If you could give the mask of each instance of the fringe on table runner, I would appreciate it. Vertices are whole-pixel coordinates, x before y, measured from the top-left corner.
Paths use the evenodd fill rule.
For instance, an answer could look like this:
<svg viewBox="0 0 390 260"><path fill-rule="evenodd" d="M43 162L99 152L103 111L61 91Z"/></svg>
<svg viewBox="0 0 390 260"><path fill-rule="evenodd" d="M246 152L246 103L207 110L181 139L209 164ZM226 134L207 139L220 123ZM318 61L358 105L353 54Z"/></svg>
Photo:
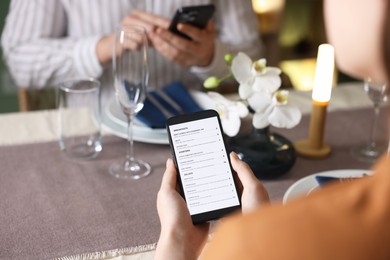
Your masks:
<svg viewBox="0 0 390 260"><path fill-rule="evenodd" d="M76 255L54 258L51 260L95 260L108 259L120 256L124 256L149 251L156 249L157 243L152 244L144 245L139 246L126 248L116 249L98 252L89 253L85 253Z"/></svg>

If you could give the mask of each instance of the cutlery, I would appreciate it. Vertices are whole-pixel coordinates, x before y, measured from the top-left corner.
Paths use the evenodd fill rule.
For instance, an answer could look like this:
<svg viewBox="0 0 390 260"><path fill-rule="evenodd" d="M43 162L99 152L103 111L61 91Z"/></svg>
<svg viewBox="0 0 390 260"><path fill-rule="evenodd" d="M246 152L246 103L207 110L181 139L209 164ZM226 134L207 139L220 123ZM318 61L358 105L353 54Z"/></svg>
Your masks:
<svg viewBox="0 0 390 260"><path fill-rule="evenodd" d="M174 100L168 95L163 91L160 89L156 89L155 92L156 93L166 102L170 105L177 111L180 113L178 114L183 114L184 112L180 106L180 104L179 106L175 100Z"/></svg>
<svg viewBox="0 0 390 260"><path fill-rule="evenodd" d="M175 115L173 114L163 107L158 100L154 97L152 96L154 95L148 95L147 99L156 107L161 111L161 112L167 119L173 116Z"/></svg>

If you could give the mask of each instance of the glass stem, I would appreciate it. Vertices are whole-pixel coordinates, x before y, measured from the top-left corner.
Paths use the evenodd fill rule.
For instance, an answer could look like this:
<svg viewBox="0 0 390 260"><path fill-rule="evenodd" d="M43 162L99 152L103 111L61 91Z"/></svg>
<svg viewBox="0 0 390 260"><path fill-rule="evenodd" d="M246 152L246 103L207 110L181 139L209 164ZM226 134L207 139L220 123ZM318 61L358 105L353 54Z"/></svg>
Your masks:
<svg viewBox="0 0 390 260"><path fill-rule="evenodd" d="M128 144L127 148L126 161L129 162L134 161L134 157L133 140L133 114L129 114L127 118L128 119L127 124L127 136Z"/></svg>
<svg viewBox="0 0 390 260"><path fill-rule="evenodd" d="M376 146L376 135L377 123L379 115L380 109L378 104L375 104L374 107L374 114L373 123L372 127L371 132L369 143L369 146L375 148Z"/></svg>

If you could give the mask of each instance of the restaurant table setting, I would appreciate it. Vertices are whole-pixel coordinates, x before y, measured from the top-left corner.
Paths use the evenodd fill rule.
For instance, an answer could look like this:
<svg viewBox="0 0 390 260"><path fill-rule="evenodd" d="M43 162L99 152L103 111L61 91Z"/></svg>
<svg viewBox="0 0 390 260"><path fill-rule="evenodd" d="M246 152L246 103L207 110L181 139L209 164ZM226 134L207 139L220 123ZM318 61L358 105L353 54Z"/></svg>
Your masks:
<svg viewBox="0 0 390 260"><path fill-rule="evenodd" d="M165 129L147 127L137 120L134 126L134 149L138 158L147 161L152 169L150 175L136 181L119 179L109 174L109 166L119 158L123 158L126 151L125 131L126 124L113 108L113 103L109 103L107 107L102 107L102 151L95 157L89 160L84 160L69 158L60 148L58 142L58 111L54 110L20 113L0 114L0 157L1 163L0 186L0 259L151 259L159 236L160 226L156 209L156 198L167 159L171 154ZM372 163L361 160L351 154L351 148L368 142L367 137L371 127L370 120L373 116L372 104L363 89L363 82L343 84L334 88L328 110L324 139L333 148L329 157L319 160L314 160L298 157L293 167L284 175L276 179L263 181L273 203L282 203L305 195L319 184L312 181L316 173L325 172L325 176L334 177L352 177L368 173ZM303 114L300 124L292 129L278 129L274 132L280 133L294 141L307 137L311 106L310 93L304 92L290 91L290 102L298 106ZM388 142L387 117L387 109L382 109L378 119L377 140L384 144ZM202 100L204 93L191 93L195 100Z"/></svg>

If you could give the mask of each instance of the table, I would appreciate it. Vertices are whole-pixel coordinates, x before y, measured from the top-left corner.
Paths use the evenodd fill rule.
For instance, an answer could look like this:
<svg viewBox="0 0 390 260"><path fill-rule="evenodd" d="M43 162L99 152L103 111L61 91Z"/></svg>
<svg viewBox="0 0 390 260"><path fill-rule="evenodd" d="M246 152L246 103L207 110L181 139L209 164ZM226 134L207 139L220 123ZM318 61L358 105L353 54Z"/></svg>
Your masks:
<svg viewBox="0 0 390 260"><path fill-rule="evenodd" d="M0 115L0 212L0 259L80 259L80 255L88 259L152 259L160 228L155 205L158 191L166 159L170 154L169 146L139 143L135 144L137 156L151 163L153 168L152 175L135 182L114 179L107 172L108 165L113 161L123 157L125 149L125 141L108 133L104 133L103 152L95 159L88 161L76 161L67 159L58 148L57 139L56 111L40 111L36 112L6 114ZM330 106L326 125L325 140L333 149L330 157L323 160L312 160L298 158L293 168L279 179L263 181L274 203L279 203L288 187L297 180L312 173L335 169L368 169L371 165L353 158L350 153L351 147L366 142L373 113L368 99L362 90L362 84L350 84L335 89ZM299 125L293 129L271 129L294 141L307 137L309 116L305 115ZM310 93L293 92L290 97L292 103L298 104L306 115L310 110ZM381 113L379 138L383 141L387 140L387 122L385 113Z"/></svg>

